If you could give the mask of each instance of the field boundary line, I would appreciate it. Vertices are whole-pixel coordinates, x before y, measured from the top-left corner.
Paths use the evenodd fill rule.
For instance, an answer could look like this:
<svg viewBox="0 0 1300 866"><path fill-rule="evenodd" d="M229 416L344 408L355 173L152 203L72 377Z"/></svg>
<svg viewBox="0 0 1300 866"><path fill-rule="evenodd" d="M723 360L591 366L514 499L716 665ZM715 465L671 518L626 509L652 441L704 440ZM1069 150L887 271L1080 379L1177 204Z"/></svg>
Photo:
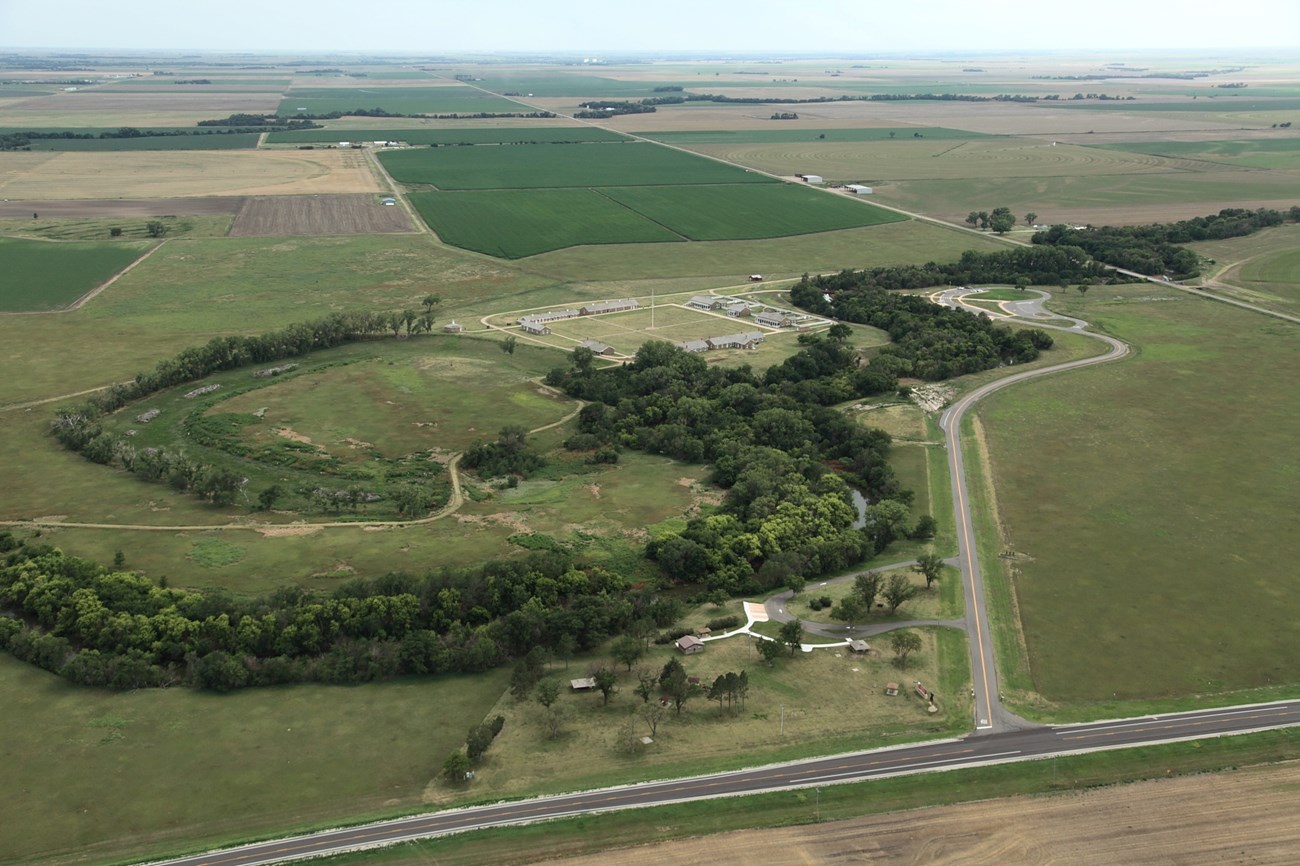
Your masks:
<svg viewBox="0 0 1300 866"><path fill-rule="evenodd" d="M168 239L163 239L147 250L116 273L68 305L59 309L47 310L12 311L0 313L0 316L40 316L73 312L78 310L95 297L148 258L166 243Z"/></svg>
<svg viewBox="0 0 1300 866"><path fill-rule="evenodd" d="M639 211L623 202L621 202L605 193L601 188L592 187L588 188L603 198L636 215L643 219L660 226L672 234L680 238L686 242L693 242L693 239L686 236L666 224L661 222L646 214Z"/></svg>

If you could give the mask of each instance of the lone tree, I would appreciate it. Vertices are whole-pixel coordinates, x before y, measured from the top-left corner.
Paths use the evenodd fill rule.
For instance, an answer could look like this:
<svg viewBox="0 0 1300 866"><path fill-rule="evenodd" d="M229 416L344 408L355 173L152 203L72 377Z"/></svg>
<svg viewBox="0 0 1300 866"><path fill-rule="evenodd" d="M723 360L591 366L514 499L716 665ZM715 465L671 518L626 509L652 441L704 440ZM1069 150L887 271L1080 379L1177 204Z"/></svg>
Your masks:
<svg viewBox="0 0 1300 866"><path fill-rule="evenodd" d="M421 302L424 307L426 312L431 312L433 307L441 303L441 299L439 295L431 294L424 297Z"/></svg>
<svg viewBox="0 0 1300 866"><path fill-rule="evenodd" d="M980 223L980 213L976 211L971 211L965 219L966 223L973 227Z"/></svg>
<svg viewBox="0 0 1300 866"><path fill-rule="evenodd" d="M610 654L617 661L626 665L629 672L633 666L643 656L646 650L644 643L631 635L625 634L615 640L611 647Z"/></svg>
<svg viewBox="0 0 1300 866"><path fill-rule="evenodd" d="M779 638L782 643L789 647L792 658L800 647L802 640L802 621L797 617L792 620L782 625L779 632Z"/></svg>
<svg viewBox="0 0 1300 866"><path fill-rule="evenodd" d="M894 573L890 578L883 592L883 596L889 606L889 610L891 614L895 613L902 604L915 597L919 593L919 588L912 584L906 575L901 573Z"/></svg>
<svg viewBox="0 0 1300 866"><path fill-rule="evenodd" d="M168 230L167 225L161 221L157 220L152 220L146 223L146 231L149 236L153 238L159 238L166 234Z"/></svg>
<svg viewBox="0 0 1300 866"><path fill-rule="evenodd" d="M650 699L655 693L658 687L658 678L652 670L644 668L639 668L637 672L637 684L634 689L635 694L643 700L643 703L650 704Z"/></svg>
<svg viewBox="0 0 1300 866"><path fill-rule="evenodd" d="M1014 227L1016 220L1009 208L1003 207L999 207L994 209L989 218L989 226L996 234L1004 234L1009 231Z"/></svg>
<svg viewBox="0 0 1300 866"><path fill-rule="evenodd" d="M509 335L503 342L499 344L501 351L509 355L513 355L517 347L517 338L513 335Z"/></svg>
<svg viewBox="0 0 1300 866"><path fill-rule="evenodd" d="M451 782L460 783L464 782L472 764L466 754L458 750L450 755L443 764L442 773Z"/></svg>
<svg viewBox="0 0 1300 866"><path fill-rule="evenodd" d="M914 632L906 630L893 632L890 638L890 645L896 656L896 664L901 668L905 668L910 654L919 651L922 646L921 637Z"/></svg>
<svg viewBox="0 0 1300 866"><path fill-rule="evenodd" d="M934 583L942 577L943 561L936 553L930 552L919 556L913 570L923 575L926 581L926 588L930 589Z"/></svg>
<svg viewBox="0 0 1300 866"><path fill-rule="evenodd" d="M556 680L550 679L544 679L537 684L535 695L536 700L545 708L549 710L553 704L557 701L560 694L560 685Z"/></svg>
<svg viewBox="0 0 1300 866"><path fill-rule="evenodd" d="M1037 220L1037 214L1033 212L1030 212L1025 215L1024 220L1026 224L1031 226L1035 224Z"/></svg>
<svg viewBox="0 0 1300 866"><path fill-rule="evenodd" d="M856 593L851 593L843 598L832 610L831 615L835 618L843 621L851 625L857 622L861 622L866 619L870 609Z"/></svg>
<svg viewBox="0 0 1300 866"><path fill-rule="evenodd" d="M595 682L595 688L602 693L603 699L603 705L608 705L610 698L617 690L617 674L613 669L605 667L600 667L593 671L591 675Z"/></svg>

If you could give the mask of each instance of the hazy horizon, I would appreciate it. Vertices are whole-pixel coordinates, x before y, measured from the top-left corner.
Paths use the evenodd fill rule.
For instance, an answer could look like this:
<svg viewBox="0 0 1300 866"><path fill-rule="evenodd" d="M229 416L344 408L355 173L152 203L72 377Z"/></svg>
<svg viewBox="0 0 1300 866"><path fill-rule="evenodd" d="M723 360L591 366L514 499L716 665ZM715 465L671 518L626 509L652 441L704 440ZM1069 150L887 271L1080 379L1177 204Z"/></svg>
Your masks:
<svg viewBox="0 0 1300 866"><path fill-rule="evenodd" d="M661 0L649 14L613 7L595 0L572 0L550 5L522 0L481 0L472 8L439 0L391 0L360 15L357 5L333 0L278 0L272 3L249 0L197 0L152 11L143 26L119 7L96 0L72 0L48 6L0 0L0 45L9 51L297 53L433 54L744 55L823 57L911 53L931 54L1128 52L1221 53L1286 50L1300 46L1300 4L1290 0L1239 0L1228 15L1206 6L1204 14L1169 15L1169 3L1150 0L1098 0L1080 7L1038 7L1008 0L934 0L901 8L844 0L809 0L795 8L775 0L717 0L706 4Z"/></svg>

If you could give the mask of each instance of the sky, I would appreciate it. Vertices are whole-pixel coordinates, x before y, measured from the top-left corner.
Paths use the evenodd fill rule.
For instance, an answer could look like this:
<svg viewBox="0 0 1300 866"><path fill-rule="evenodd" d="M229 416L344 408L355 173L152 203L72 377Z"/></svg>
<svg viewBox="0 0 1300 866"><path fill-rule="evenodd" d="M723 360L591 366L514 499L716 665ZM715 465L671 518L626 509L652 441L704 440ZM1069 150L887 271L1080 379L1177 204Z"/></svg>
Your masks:
<svg viewBox="0 0 1300 866"><path fill-rule="evenodd" d="M1145 48L1196 52L1253 48L1295 48L1300 45L1300 0L1238 0L1216 4L1203 0L1090 0L1080 3L1043 0L658 0L630 4L612 0L411 0L184 0L140 6L97 0L0 0L0 48L411 53L448 54L483 52L578 53L595 57L618 53L692 52L817 54L825 56L907 52L1026 51L1112 52Z"/></svg>

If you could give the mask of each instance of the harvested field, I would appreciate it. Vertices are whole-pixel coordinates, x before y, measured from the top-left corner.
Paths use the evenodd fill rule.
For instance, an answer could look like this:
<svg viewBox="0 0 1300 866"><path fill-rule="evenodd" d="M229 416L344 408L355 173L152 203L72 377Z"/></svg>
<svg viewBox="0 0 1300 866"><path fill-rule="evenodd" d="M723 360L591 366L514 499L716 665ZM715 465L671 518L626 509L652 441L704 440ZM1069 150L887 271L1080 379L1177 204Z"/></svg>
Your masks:
<svg viewBox="0 0 1300 866"><path fill-rule="evenodd" d="M274 113L280 101L280 92L260 92L254 91L232 92L179 91L177 87L164 95L154 92L108 92L89 90L67 93L62 92L45 97L28 100L9 112L9 120L18 120L24 113L81 113L110 114L132 117L137 112L175 111L204 112L211 118L223 117L233 113Z"/></svg>
<svg viewBox="0 0 1300 866"><path fill-rule="evenodd" d="M138 217L174 215L178 216L231 214L239 212L246 199L241 196L198 197L124 200L120 199L96 199L59 201L11 200L0 202L0 219L28 219L36 211L43 217L54 218Z"/></svg>
<svg viewBox="0 0 1300 866"><path fill-rule="evenodd" d="M292 196L259 196L246 199L230 232L230 236L306 236L392 233L416 231L403 207L381 205L372 194L350 194L346 195Z"/></svg>
<svg viewBox="0 0 1300 866"><path fill-rule="evenodd" d="M153 198L216 195L284 195L322 193L355 193L380 191L363 153L356 151L319 151L62 153L7 155L0 165L12 165L10 156L35 156L39 161L23 164L0 176L0 196L12 199L48 199Z"/></svg>
<svg viewBox="0 0 1300 866"><path fill-rule="evenodd" d="M1056 863L1141 866L1174 863L1292 864L1300 844L1300 824L1295 821L1294 791L1300 784L1300 765L1288 765L1184 777L1042 797L1020 797L910 811L776 830L750 830L547 862L556 866L602 866L653 862L662 866L691 866L703 862L725 866L752 863L758 851L767 866L801 866L808 863L911 863L944 864L1008 862L1029 866Z"/></svg>

